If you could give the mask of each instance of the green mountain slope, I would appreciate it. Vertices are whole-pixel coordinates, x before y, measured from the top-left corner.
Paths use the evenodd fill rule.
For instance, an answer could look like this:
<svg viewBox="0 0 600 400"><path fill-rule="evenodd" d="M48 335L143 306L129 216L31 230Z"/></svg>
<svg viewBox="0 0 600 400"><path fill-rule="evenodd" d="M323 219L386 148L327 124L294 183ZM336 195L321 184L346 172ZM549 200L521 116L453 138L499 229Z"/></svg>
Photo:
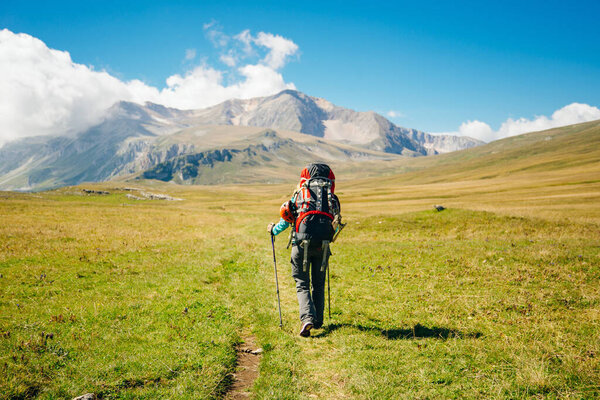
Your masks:
<svg viewBox="0 0 600 400"><path fill-rule="evenodd" d="M446 207L489 211L503 214L550 219L565 219L595 224L600 220L600 165L600 121L596 121L508 138L477 148L439 156L382 162L361 163L361 169L336 169L337 183L347 211L363 215L377 215L383 212L393 214L429 209L436 203Z"/></svg>
<svg viewBox="0 0 600 400"><path fill-rule="evenodd" d="M579 175L588 175L600 172L600 120L573 125L506 138L478 147L451 153L416 159L401 159L384 163L366 163L362 169L363 173L374 175L381 174L394 175L379 181L393 183L416 183L451 182L469 180L514 177L529 175L552 175L556 176Z"/></svg>

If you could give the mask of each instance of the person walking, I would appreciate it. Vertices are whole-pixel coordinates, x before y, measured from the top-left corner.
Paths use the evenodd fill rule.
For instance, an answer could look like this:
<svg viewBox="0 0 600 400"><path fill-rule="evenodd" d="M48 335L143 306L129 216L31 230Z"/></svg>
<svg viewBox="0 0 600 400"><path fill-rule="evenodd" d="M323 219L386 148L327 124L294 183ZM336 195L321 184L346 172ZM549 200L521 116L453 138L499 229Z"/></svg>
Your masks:
<svg viewBox="0 0 600 400"><path fill-rule="evenodd" d="M295 280L301 324L300 336L309 338L311 329L323 327L325 296L324 290L329 258L331 254L329 246L333 239L337 228L341 225L340 205L339 200L335 194L335 175L328 165L320 163L314 163L306 166L301 172L301 178L298 186L291 199L283 204L280 209L280 219L278 223L270 223L267 228L270 235L277 236L292 225L290 241L292 245L291 259L292 269L292 275Z"/></svg>

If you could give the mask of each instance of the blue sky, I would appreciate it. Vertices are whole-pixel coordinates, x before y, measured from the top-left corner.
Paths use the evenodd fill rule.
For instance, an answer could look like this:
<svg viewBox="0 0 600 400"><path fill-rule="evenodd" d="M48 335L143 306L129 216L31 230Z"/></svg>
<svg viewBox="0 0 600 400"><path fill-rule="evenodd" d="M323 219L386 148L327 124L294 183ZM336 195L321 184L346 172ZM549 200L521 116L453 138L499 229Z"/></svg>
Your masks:
<svg viewBox="0 0 600 400"><path fill-rule="evenodd" d="M399 125L434 132L453 132L465 121L483 121L496 131L505 120L546 115L574 102L600 107L600 1L512 1L492 2L478 1L364 2L342 1L319 2L247 1L21 1L3 0L0 4L0 28L37 37L50 48L69 52L74 62L94 67L96 71L104 70L122 81L137 79L161 90L169 76L185 73L201 63L224 72L227 81L239 79L235 69L224 64L219 58L226 49L215 45L210 39L208 24L230 38L247 29L253 35L263 32L284 37L297 45L297 50L278 71L286 82L309 95L323 97L339 105L363 111L396 112L390 119ZM186 50L195 52L195 58L185 60Z"/></svg>

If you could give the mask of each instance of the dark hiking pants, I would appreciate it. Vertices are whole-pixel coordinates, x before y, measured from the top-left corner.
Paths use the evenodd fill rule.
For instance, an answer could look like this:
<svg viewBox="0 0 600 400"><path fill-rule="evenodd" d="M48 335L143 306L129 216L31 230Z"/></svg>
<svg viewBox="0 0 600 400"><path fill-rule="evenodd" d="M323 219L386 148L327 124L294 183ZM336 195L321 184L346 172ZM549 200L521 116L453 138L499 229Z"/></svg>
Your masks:
<svg viewBox="0 0 600 400"><path fill-rule="evenodd" d="M303 270L304 249L298 245L294 245L291 253L292 275L295 280L299 307L300 318L303 323L308 322L312 322L317 328L323 325L324 304L325 300L324 291L325 287L326 269L321 271L323 252L323 248L309 248L308 257L309 262L306 273ZM311 275L312 277L312 293L311 290ZM327 258L329 258L330 252L328 252Z"/></svg>

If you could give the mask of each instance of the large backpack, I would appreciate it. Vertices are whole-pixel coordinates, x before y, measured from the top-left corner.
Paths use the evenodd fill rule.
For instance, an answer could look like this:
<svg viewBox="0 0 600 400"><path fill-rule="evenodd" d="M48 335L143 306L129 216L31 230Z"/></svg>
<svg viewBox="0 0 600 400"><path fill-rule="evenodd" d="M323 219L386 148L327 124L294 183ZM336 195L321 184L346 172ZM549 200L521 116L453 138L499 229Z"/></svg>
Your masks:
<svg viewBox="0 0 600 400"><path fill-rule="evenodd" d="M297 213L297 217L295 223L295 234L297 242L303 242L308 241L310 248L321 247L323 241L331 241L335 232L332 224L334 217L340 213L340 205L336 195L334 194L335 188L335 175L326 164L315 163L309 165L303 169L301 175L300 186L295 197L295 204Z"/></svg>

